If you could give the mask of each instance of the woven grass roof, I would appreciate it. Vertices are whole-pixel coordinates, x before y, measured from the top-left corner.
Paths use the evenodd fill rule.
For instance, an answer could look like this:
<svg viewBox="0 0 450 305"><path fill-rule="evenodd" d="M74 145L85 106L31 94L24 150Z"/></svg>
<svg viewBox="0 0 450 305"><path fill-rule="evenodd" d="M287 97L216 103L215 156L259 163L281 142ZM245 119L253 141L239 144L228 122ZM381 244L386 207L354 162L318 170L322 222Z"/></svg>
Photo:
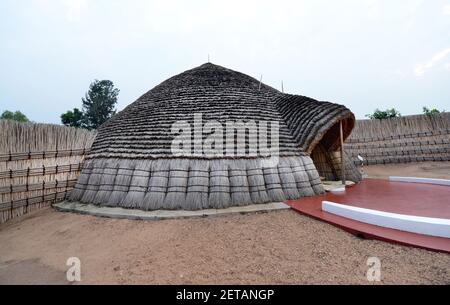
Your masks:
<svg viewBox="0 0 450 305"><path fill-rule="evenodd" d="M146 93L102 126L91 150L91 157L140 158L151 158L172 157L171 146L174 136L171 132L171 125L177 121L184 120L193 124L193 113L202 113L204 121L215 120L223 124L228 121L279 121L280 156L293 156L311 152L314 146L327 132L332 133L332 127L340 120L345 120L345 138L349 135L354 124L354 115L344 106L326 102L320 102L304 96L285 94L246 75L211 63L207 63L196 68L186 71L167 80ZM329 140L331 147L340 138L337 132Z"/></svg>

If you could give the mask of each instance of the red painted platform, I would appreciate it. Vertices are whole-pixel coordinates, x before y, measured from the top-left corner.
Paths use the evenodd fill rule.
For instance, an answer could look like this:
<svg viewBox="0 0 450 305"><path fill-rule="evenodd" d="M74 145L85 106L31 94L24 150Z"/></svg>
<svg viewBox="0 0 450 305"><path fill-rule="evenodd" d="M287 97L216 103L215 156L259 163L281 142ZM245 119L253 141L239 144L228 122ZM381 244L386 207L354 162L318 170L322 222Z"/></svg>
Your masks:
<svg viewBox="0 0 450 305"><path fill-rule="evenodd" d="M351 187L347 187L346 192L342 194L334 194L330 193L320 196L299 199L287 202L293 209L303 214L322 220L339 227L355 235L370 239L375 239L428 249L450 253L450 239L417 234L363 223L322 211L321 207L322 201L329 201L364 208L409 215L450 219L450 187L446 186L415 183L391 182L386 180L366 179L360 183Z"/></svg>

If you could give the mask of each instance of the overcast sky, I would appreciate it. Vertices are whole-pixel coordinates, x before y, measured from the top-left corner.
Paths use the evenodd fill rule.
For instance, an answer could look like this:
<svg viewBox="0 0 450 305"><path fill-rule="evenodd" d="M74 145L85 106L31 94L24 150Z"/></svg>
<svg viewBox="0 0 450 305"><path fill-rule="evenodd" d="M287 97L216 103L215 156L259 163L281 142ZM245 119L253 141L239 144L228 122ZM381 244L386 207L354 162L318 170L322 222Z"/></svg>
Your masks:
<svg viewBox="0 0 450 305"><path fill-rule="evenodd" d="M396 107L403 115L420 113L423 105L450 110L450 1L391 0L269 1L239 1L61 0L0 0L0 110L22 110L32 121L60 123L60 114L75 107L81 107L81 99L93 79L111 79L120 90L118 109L122 109L144 93L169 77L207 62L209 53L212 62L259 78L262 73L264 83L280 89L282 80L286 92L344 104L360 118L378 108Z"/></svg>

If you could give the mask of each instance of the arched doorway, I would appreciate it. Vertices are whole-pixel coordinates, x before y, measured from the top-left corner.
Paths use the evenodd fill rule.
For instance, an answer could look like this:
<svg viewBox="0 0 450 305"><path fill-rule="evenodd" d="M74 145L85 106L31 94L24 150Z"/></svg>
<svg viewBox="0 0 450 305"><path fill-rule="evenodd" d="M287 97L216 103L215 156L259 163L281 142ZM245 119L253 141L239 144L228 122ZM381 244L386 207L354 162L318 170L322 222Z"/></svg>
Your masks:
<svg viewBox="0 0 450 305"><path fill-rule="evenodd" d="M319 174L323 180L332 181L338 181L344 179L354 181L361 181L361 174L351 159L346 155L345 150L342 149L342 144L345 140L343 130L351 130L354 124L353 120L348 119L344 119L337 122L330 128L326 132L313 148L310 154L313 161ZM342 162L342 153L345 159ZM344 171L341 170L343 166Z"/></svg>

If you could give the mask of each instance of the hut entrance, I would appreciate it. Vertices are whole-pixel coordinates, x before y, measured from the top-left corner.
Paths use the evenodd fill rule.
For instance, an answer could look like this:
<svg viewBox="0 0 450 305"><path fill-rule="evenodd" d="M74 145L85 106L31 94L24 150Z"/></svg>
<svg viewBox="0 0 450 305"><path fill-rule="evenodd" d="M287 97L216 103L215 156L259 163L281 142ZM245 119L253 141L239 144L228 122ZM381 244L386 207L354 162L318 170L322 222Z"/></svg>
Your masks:
<svg viewBox="0 0 450 305"><path fill-rule="evenodd" d="M322 180L335 181L340 180L338 175L337 170L334 165L334 159L333 152L329 152L320 142L314 149L311 154L311 157L320 176ZM339 163L340 161L340 154L339 157Z"/></svg>
<svg viewBox="0 0 450 305"><path fill-rule="evenodd" d="M346 122L344 120L336 123L330 128L312 150L311 157L322 180L332 181L336 181L340 180L345 181L345 171L341 175L341 168L344 167L341 156L343 153L343 126Z"/></svg>

